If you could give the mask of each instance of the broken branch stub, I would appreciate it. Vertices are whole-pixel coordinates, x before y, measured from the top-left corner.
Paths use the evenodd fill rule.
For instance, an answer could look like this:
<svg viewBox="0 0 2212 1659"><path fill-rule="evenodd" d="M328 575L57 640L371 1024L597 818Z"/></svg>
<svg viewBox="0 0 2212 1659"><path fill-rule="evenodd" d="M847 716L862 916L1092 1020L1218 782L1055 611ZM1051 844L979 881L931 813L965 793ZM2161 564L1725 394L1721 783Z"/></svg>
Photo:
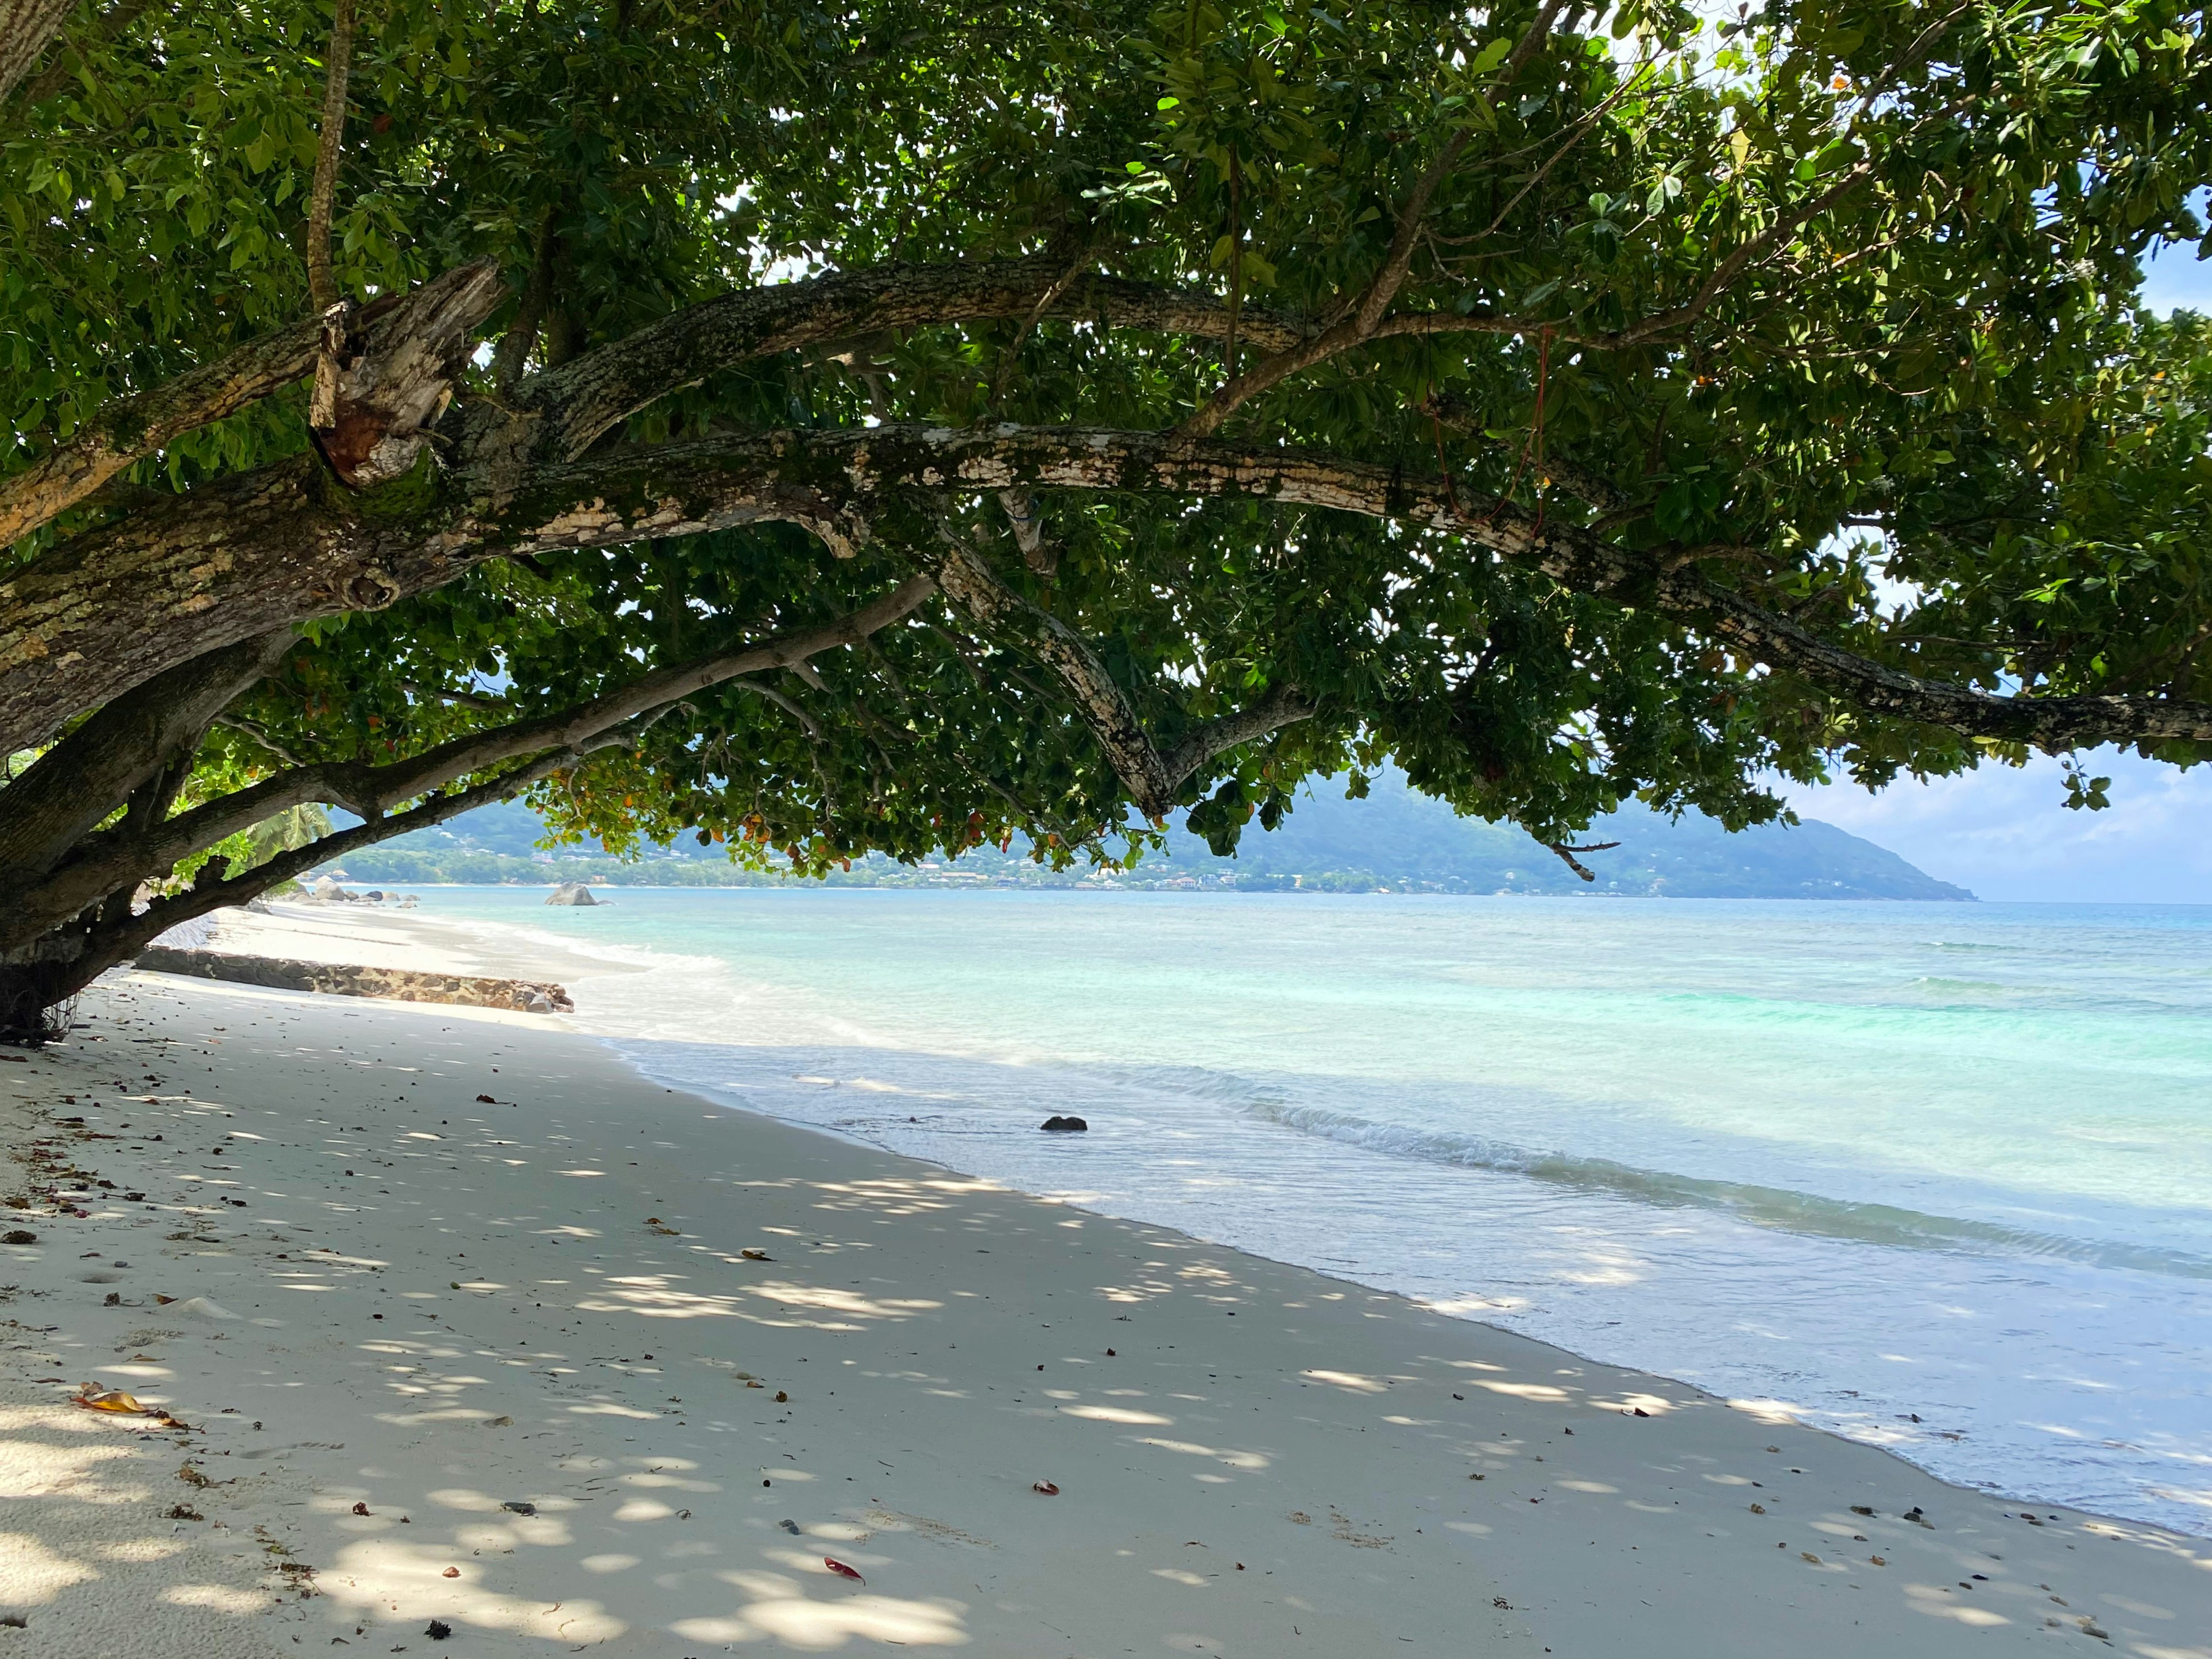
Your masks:
<svg viewBox="0 0 2212 1659"><path fill-rule="evenodd" d="M428 441L428 431L450 401L452 383L476 343L477 331L507 295L495 262L486 259L447 272L416 289L364 308L356 324L344 305L325 313L310 407L310 424L319 448L337 477L351 488L366 489L401 477L415 466Z"/></svg>

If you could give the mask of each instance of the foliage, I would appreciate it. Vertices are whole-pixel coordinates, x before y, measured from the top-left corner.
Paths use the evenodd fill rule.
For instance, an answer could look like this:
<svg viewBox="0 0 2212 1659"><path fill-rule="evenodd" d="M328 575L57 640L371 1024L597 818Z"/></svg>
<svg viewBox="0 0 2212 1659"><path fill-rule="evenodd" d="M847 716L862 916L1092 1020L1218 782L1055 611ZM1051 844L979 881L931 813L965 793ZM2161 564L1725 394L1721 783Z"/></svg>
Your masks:
<svg viewBox="0 0 2212 1659"><path fill-rule="evenodd" d="M1715 21L1658 0L1588 9L1227 0L815 3L813 0L392 0L363 16L339 191L337 272L364 299L488 254L514 290L458 398L496 406L521 357L551 370L731 288L896 262L933 266L1032 253L1220 299L1235 317L1226 337L1118 328L1082 314L928 323L710 368L657 398L601 444L900 422L1164 430L1216 407L1224 440L1352 458L1584 532L1659 573L1694 568L1863 662L1987 691L2211 699L2206 323L2147 316L2136 298L2146 250L2206 235L2194 206L2212 169L2211 84L2201 12L2162 1L1767 3ZM1091 645L1160 748L1285 687L1316 711L1194 771L1180 798L1218 851L1281 820L1302 778L1400 763L1420 790L1555 842L1628 797L1747 825L1776 816L1765 780L1843 769L1872 784L2026 751L1851 695L1629 591L1594 592L1419 524L1231 496L1045 488L1019 526L995 495L950 489L878 504L874 539L849 559L782 523L490 563L387 609L319 619L204 749L191 802L300 763L387 762L769 633L832 620L928 563L949 534ZM182 3L103 33L90 8L69 34L63 83L0 114L0 390L20 466L138 389L302 313L301 201L314 159L327 13L309 3ZM940 605L860 647L711 688L538 786L560 837L616 851L695 835L747 863L828 870L874 850L906 860L1029 836L1042 860L1131 860L1155 836L1032 643ZM205 428L137 466L139 485L173 492L304 449L304 396L287 394ZM1265 327L1340 324L1406 247L1388 326L1270 380ZM107 495L19 545L17 562L129 506ZM2204 742L2160 738L2146 750L2193 764Z"/></svg>

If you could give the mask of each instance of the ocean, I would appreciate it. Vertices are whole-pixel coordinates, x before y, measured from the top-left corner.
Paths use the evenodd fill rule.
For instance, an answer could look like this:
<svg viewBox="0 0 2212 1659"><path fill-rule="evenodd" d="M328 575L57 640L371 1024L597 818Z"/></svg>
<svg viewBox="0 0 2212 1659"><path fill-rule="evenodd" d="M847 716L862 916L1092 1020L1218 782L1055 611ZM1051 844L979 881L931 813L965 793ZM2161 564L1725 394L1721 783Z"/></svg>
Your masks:
<svg viewBox="0 0 2212 1659"><path fill-rule="evenodd" d="M1109 1214L1147 1221L1364 1284L1886 1447L1955 1483L2212 1535L2212 908L952 890L614 890L605 908L551 908L533 890L423 889L424 918L550 938L639 969L580 981L576 1020L656 1080ZM1087 1118L1086 1135L1040 1133L1052 1114Z"/></svg>

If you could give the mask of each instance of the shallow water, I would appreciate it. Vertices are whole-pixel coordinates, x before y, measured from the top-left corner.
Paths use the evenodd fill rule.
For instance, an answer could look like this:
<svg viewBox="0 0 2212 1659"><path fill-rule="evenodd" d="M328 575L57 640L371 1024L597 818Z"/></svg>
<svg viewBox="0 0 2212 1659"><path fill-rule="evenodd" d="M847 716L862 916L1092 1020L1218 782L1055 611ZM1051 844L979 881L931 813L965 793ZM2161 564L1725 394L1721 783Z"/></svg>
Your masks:
<svg viewBox="0 0 2212 1659"><path fill-rule="evenodd" d="M1879 1443L1959 1483L2212 1533L2212 908L1621 901L1177 894L619 890L602 909L547 908L531 890L425 889L425 916L532 933L646 967L581 984L579 1019L651 1076L763 1112L1374 1285ZM1039 1134L1051 1113L1089 1118L1087 1136Z"/></svg>

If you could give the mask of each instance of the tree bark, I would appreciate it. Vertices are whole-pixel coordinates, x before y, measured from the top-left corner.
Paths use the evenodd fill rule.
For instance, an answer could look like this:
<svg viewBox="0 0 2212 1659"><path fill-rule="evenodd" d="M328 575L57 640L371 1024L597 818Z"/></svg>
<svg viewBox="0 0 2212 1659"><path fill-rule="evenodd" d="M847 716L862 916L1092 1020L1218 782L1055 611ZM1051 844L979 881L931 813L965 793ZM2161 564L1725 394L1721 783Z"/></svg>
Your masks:
<svg viewBox="0 0 2212 1659"><path fill-rule="evenodd" d="M216 715L271 670L294 637L289 628L227 647L156 676L132 691L111 702L0 790L0 867L7 890L20 887L47 874L105 818L165 769L191 759Z"/></svg>
<svg viewBox="0 0 2212 1659"><path fill-rule="evenodd" d="M69 863L21 873L10 867L0 894L0 960L36 952L50 932L118 892L164 876L184 858L289 807L316 801L340 805L374 823L392 807L465 776L547 750L580 756L617 729L628 736L684 696L743 676L801 665L821 653L860 642L915 611L937 590L933 578L915 575L872 602L825 624L781 633L744 650L660 669L577 706L454 738L413 757L380 766L335 762L291 769L173 817L163 811L78 842ZM102 807L91 818L96 824L112 807ZM13 791L0 793L4 807Z"/></svg>
<svg viewBox="0 0 2212 1659"><path fill-rule="evenodd" d="M142 914L106 903L94 908L42 939L40 954L0 962L0 1042L37 1043L50 1039L54 1022L46 1011L64 1004L109 969L120 964L167 929L222 908L240 905L327 860L410 831L434 825L490 802L512 798L533 783L574 764L581 756L565 749L539 758L496 780L428 801L410 811L354 827L276 858L235 878L218 878L211 863L196 884L182 893L156 900Z"/></svg>
<svg viewBox="0 0 2212 1659"><path fill-rule="evenodd" d="M1239 449L1161 433L1011 426L961 429L908 426L732 434L529 468L496 488L483 476L416 474L386 490L355 495L318 485L313 467L296 460L219 482L60 548L0 585L0 749L26 746L73 712L113 696L177 660L313 617L381 605L441 584L487 557L622 544L773 520L804 525L838 551L866 541L876 501L904 487L974 494L1040 488L1194 498L1229 495L1391 520L1462 538L1584 593L1652 609L1741 644L1748 653L1869 709L2057 752L2106 742L2212 741L2212 706L2142 696L2002 696L1925 679L1832 646L1746 596L1556 520L1538 522L1510 501L1456 495L1444 480L1309 452Z"/></svg>
<svg viewBox="0 0 2212 1659"><path fill-rule="evenodd" d="M76 0L0 0L0 101L8 99L36 64L75 8Z"/></svg>
<svg viewBox="0 0 2212 1659"><path fill-rule="evenodd" d="M1230 308L1216 296L1096 274L1069 279L1065 255L1040 254L1019 259L943 266L892 265L829 275L808 281L737 291L692 307L522 383L515 402L538 418L529 428L516 428L493 411L478 411L471 428L476 444L506 448L524 439L527 459L540 463L573 459L612 427L665 397L742 362L822 343L895 330L981 321L1025 319L1048 295L1047 316L1099 318L1116 326L1208 338L1226 333ZM1267 349L1279 350L1319 331L1305 319L1247 308L1237 325L1243 337Z"/></svg>
<svg viewBox="0 0 2212 1659"><path fill-rule="evenodd" d="M1163 820L1174 807L1181 787L1198 769L1225 750L1311 717L1315 711L1287 688L1278 688L1245 711L1206 723L1164 753L1156 745L1122 689L1090 645L1066 623L1006 586L978 550L967 545L948 526L941 528L941 550L923 558L947 596L984 626L1020 639L1060 681L1134 804L1149 819Z"/></svg>
<svg viewBox="0 0 2212 1659"><path fill-rule="evenodd" d="M378 441L398 427L404 452L391 457L403 472L425 441L416 430L441 408L453 370L440 378L434 370L465 353L467 339L499 299L495 268L481 262L446 274L422 288L356 313L349 305L274 331L163 385L110 402L72 439L0 483L0 548L15 543L83 501L125 470L180 437L252 406L327 365L319 413L331 444L353 465L374 454Z"/></svg>
<svg viewBox="0 0 2212 1659"><path fill-rule="evenodd" d="M347 92L355 27L355 0L335 0L333 27L325 56L325 89L316 165L312 181L307 231L306 260L312 307L319 315L327 312L339 300L331 258L331 234L337 172L346 119Z"/></svg>

